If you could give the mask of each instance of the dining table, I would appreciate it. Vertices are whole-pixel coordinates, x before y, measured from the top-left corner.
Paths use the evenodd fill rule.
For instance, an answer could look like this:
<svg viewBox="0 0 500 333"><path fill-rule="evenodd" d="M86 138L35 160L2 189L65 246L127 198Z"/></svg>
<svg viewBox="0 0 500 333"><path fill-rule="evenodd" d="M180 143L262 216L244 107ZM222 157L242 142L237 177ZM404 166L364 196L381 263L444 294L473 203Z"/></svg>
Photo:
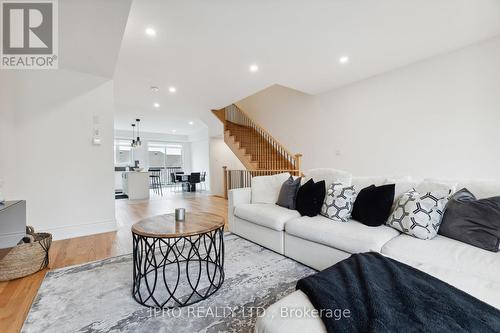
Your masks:
<svg viewBox="0 0 500 333"><path fill-rule="evenodd" d="M183 191L190 192L196 192L196 184L191 184L190 180L191 176L190 174L176 174L176 181L182 183L182 187Z"/></svg>

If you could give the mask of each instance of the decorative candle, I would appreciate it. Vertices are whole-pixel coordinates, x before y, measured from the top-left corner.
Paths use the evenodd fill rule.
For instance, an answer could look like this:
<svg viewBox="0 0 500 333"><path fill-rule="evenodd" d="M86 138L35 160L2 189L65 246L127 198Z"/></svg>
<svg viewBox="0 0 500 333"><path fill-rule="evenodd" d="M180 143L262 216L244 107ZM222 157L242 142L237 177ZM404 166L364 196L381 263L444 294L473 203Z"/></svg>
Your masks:
<svg viewBox="0 0 500 333"><path fill-rule="evenodd" d="M175 221L178 222L184 222L185 220L185 208L176 208L175 211Z"/></svg>

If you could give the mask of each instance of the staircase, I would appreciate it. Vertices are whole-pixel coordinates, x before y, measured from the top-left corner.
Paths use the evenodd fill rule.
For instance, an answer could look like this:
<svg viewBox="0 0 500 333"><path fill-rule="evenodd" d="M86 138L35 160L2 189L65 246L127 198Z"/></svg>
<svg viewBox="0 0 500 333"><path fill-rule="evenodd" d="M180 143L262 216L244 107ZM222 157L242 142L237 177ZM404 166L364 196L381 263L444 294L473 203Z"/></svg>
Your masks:
<svg viewBox="0 0 500 333"><path fill-rule="evenodd" d="M300 162L301 154L293 154L289 151L263 128L247 115L243 110L233 104L224 108L217 110L211 110L214 114L224 125L224 141L243 164L247 170L229 170L225 169L225 189L229 189L249 186L250 178L257 175L272 174L286 172L296 175L300 174Z"/></svg>

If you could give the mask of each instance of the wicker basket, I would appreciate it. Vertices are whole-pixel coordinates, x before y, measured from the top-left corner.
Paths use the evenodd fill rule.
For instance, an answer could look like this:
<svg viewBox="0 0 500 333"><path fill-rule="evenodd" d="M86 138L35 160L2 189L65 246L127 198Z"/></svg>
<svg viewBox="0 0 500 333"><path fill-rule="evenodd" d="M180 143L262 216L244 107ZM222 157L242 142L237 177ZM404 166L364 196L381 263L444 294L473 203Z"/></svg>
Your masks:
<svg viewBox="0 0 500 333"><path fill-rule="evenodd" d="M31 243L24 243L11 248L9 252L0 260L0 281L6 281L26 276L44 269L49 264L49 251L52 240L52 235L48 233L35 233L33 228L28 226L27 229L27 235L35 240Z"/></svg>

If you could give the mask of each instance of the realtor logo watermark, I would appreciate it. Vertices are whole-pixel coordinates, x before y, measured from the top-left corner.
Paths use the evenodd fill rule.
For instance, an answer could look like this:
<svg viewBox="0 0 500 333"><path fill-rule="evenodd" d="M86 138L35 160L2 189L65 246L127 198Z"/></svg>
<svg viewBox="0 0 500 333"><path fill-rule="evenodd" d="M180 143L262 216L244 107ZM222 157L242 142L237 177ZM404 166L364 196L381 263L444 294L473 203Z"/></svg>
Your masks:
<svg viewBox="0 0 500 333"><path fill-rule="evenodd" d="M46 0L14 1L2 0L0 3L1 33L0 68L5 69L58 69L58 27L57 0Z"/></svg>

